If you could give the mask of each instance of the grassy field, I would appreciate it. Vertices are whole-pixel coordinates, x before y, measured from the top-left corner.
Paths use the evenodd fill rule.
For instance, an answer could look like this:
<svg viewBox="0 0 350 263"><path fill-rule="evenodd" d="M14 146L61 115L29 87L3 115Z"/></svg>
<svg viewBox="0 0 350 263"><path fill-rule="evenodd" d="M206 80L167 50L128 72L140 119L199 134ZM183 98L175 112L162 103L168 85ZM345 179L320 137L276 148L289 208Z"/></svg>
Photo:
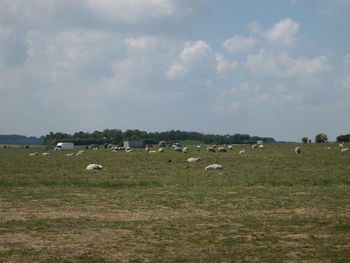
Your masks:
<svg viewBox="0 0 350 263"><path fill-rule="evenodd" d="M202 149L191 148L187 154L181 153L168 149L163 153L147 153L141 149L130 153L91 150L80 156L66 156L66 152L52 152L49 156L27 156L38 149L0 149L0 262L220 262L350 262L350 151L341 153L336 144L314 144L302 145L304 152L299 155L294 154L294 144L266 145L265 150L251 150L249 146L235 146L234 150L226 153L210 153ZM85 167L90 163L100 163L105 168L101 171L86 171ZM204 171L205 166L213 163L223 164L224 169L219 171ZM201 155L202 162L186 166L185 159ZM239 149L246 149L246 154L238 155Z"/></svg>

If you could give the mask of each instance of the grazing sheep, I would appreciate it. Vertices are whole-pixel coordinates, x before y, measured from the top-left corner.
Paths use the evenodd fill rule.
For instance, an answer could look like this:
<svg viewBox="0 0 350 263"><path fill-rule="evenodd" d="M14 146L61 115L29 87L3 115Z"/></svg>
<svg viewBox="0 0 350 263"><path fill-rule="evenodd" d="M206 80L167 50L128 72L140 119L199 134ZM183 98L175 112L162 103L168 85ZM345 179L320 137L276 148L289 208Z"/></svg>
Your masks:
<svg viewBox="0 0 350 263"><path fill-rule="evenodd" d="M230 150L233 150L233 146L231 145L230 144L227 148Z"/></svg>
<svg viewBox="0 0 350 263"><path fill-rule="evenodd" d="M145 151L148 152L150 151L149 147L145 147Z"/></svg>
<svg viewBox="0 0 350 263"><path fill-rule="evenodd" d="M154 153L158 152L154 150L150 150L150 151L147 152L149 153Z"/></svg>
<svg viewBox="0 0 350 263"><path fill-rule="evenodd" d="M38 156L40 154L37 152L33 153L30 153L29 156Z"/></svg>
<svg viewBox="0 0 350 263"><path fill-rule="evenodd" d="M341 152L345 152L349 150L349 148L343 148L342 147Z"/></svg>
<svg viewBox="0 0 350 263"><path fill-rule="evenodd" d="M223 169L223 166L218 164L211 164L213 165L208 165L210 166L205 167L205 171L210 170L219 170Z"/></svg>
<svg viewBox="0 0 350 263"><path fill-rule="evenodd" d="M218 152L227 152L227 149L224 147L218 147Z"/></svg>
<svg viewBox="0 0 350 263"><path fill-rule="evenodd" d="M159 153L164 152L164 148L159 148L158 151Z"/></svg>
<svg viewBox="0 0 350 263"><path fill-rule="evenodd" d="M252 145L252 148L253 150L257 148L257 144L253 144L255 145Z"/></svg>
<svg viewBox="0 0 350 263"><path fill-rule="evenodd" d="M301 147L296 147L294 150L295 153L297 154L301 154L302 152L302 151Z"/></svg>
<svg viewBox="0 0 350 263"><path fill-rule="evenodd" d="M102 165L98 164L89 164L86 168L86 170L102 170Z"/></svg>
<svg viewBox="0 0 350 263"><path fill-rule="evenodd" d="M47 152L44 152L40 155L45 156L47 156L51 154Z"/></svg>
<svg viewBox="0 0 350 263"><path fill-rule="evenodd" d="M214 148L215 147L207 147L207 151L212 152L216 152Z"/></svg>
<svg viewBox="0 0 350 263"><path fill-rule="evenodd" d="M245 150L243 149L239 151L239 154L245 154Z"/></svg>
<svg viewBox="0 0 350 263"><path fill-rule="evenodd" d="M188 151L188 147L184 147L182 150L183 153L187 153Z"/></svg>
<svg viewBox="0 0 350 263"><path fill-rule="evenodd" d="M344 144L342 143L341 143L337 146L340 148L344 148Z"/></svg>
<svg viewBox="0 0 350 263"><path fill-rule="evenodd" d="M265 146L261 144L260 146L259 144L259 149L264 149L265 147Z"/></svg>
<svg viewBox="0 0 350 263"><path fill-rule="evenodd" d="M189 158L185 161L188 163L192 163L201 161L201 157L192 157L190 158Z"/></svg>
<svg viewBox="0 0 350 263"><path fill-rule="evenodd" d="M81 155L86 152L83 150L81 150L79 151L74 155L79 156Z"/></svg>
<svg viewBox="0 0 350 263"><path fill-rule="evenodd" d="M180 147L174 147L174 150L178 152L182 152L182 148Z"/></svg>
<svg viewBox="0 0 350 263"><path fill-rule="evenodd" d="M128 152L133 152L133 149L129 147L128 146L125 150L125 152L130 153Z"/></svg>
<svg viewBox="0 0 350 263"><path fill-rule="evenodd" d="M66 156L74 156L74 153L67 153Z"/></svg>

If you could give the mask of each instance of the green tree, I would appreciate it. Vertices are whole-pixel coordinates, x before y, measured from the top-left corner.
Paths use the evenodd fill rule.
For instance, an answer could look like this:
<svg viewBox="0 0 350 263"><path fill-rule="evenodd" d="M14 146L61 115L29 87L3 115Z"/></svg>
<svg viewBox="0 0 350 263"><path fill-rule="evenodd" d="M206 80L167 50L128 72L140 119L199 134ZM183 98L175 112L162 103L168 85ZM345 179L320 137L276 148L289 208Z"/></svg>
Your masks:
<svg viewBox="0 0 350 263"><path fill-rule="evenodd" d="M306 144L307 142L308 144L309 139L308 141L308 137L303 137L302 139L302 143Z"/></svg>
<svg viewBox="0 0 350 263"><path fill-rule="evenodd" d="M323 143L328 142L328 139L326 134L320 133L321 134L317 134L315 138L315 142L318 143Z"/></svg>

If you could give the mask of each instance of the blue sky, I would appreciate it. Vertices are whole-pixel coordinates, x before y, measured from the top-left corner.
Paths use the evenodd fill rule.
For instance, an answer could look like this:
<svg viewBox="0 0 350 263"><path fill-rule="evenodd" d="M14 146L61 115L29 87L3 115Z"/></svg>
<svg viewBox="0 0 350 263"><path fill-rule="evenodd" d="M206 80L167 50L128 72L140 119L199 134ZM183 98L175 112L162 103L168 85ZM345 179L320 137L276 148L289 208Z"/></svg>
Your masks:
<svg viewBox="0 0 350 263"><path fill-rule="evenodd" d="M273 137L278 140L299 141L305 136L313 139L317 133L326 133L331 141L337 136L349 133L350 97L350 0L304 0L244 1L222 0L78 0L73 2L68 0L2 0L0 7L0 134L44 135L52 131L69 133L109 129L137 129L149 131L162 131L174 129L220 134L246 133L252 135Z"/></svg>

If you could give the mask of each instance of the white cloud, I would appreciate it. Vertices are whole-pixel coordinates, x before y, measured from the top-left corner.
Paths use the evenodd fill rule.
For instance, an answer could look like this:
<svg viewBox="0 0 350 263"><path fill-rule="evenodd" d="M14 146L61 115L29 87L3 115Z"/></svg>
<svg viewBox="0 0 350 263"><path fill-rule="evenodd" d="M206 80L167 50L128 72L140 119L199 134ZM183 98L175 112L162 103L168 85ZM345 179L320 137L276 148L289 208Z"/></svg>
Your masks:
<svg viewBox="0 0 350 263"><path fill-rule="evenodd" d="M167 78L172 79L185 77L187 75L191 74L191 77L195 77L199 76L204 77L209 77L215 74L217 65L215 54L210 46L206 42L202 41L197 41L193 42L186 42L184 48L180 53L178 61L172 64L169 68L166 73Z"/></svg>
<svg viewBox="0 0 350 263"><path fill-rule="evenodd" d="M238 67L238 62L234 61L230 61L227 59L226 59L224 55L217 53L216 56L217 64L217 66L216 70L218 74L222 75L226 73L228 73L234 70Z"/></svg>
<svg viewBox="0 0 350 263"><path fill-rule="evenodd" d="M299 25L291 19L290 18L286 18L273 25L271 29L265 32L264 33L265 38L270 42L275 44L278 45L283 45L288 46L293 44L296 40L296 36L299 30Z"/></svg>
<svg viewBox="0 0 350 263"><path fill-rule="evenodd" d="M326 71L330 69L329 63L326 57L322 56L316 57L310 59L306 58L291 58L287 52L282 52L275 54L266 52L266 50L260 50L260 52L256 54L251 54L247 56L246 64L246 68L250 71L250 73L256 76L271 76L275 77L279 79L296 78L302 78L306 77Z"/></svg>
<svg viewBox="0 0 350 263"><path fill-rule="evenodd" d="M256 44L256 40L254 38L250 37L242 37L236 36L226 40L223 44L223 46L229 53L234 54L248 51L252 49Z"/></svg>

